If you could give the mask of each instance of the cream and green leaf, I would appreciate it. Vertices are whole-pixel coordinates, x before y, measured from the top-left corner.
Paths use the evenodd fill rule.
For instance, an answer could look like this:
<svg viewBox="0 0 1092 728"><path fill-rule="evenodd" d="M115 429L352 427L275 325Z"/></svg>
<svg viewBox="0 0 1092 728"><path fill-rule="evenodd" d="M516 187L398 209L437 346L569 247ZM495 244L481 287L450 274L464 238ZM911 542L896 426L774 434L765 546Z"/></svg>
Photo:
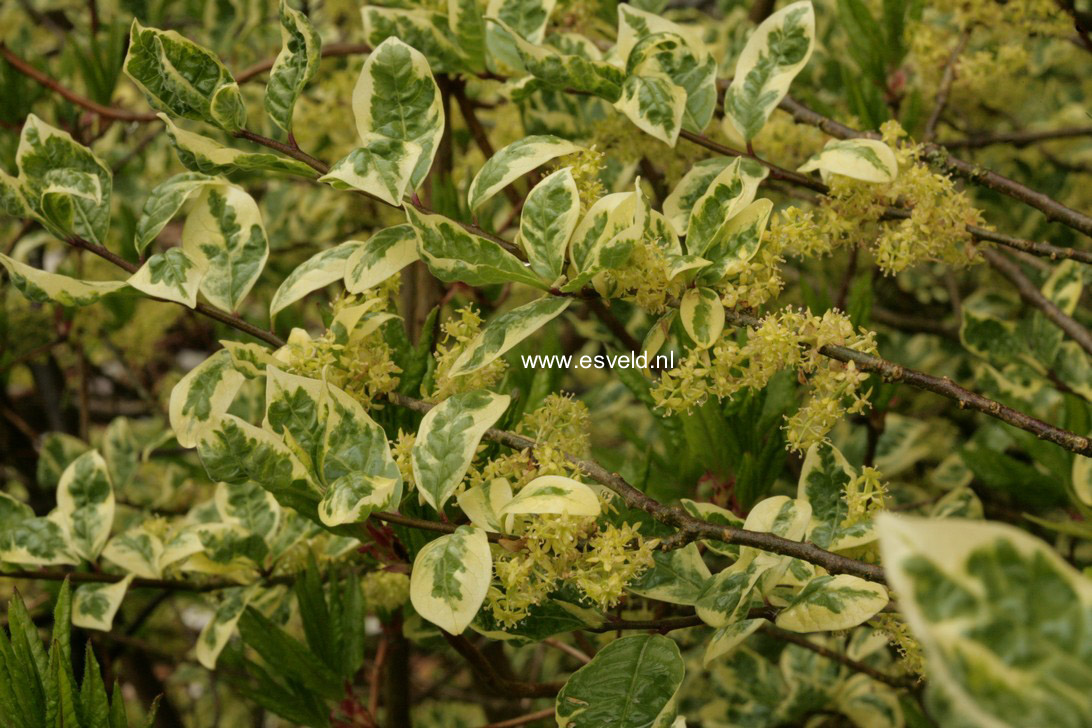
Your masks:
<svg viewBox="0 0 1092 728"><path fill-rule="evenodd" d="M510 397L483 390L476 390L454 395L431 409L421 421L411 455L414 478L421 495L434 508L440 511L461 482L473 458L475 450L486 430L494 425L509 405Z"/></svg>
<svg viewBox="0 0 1092 728"><path fill-rule="evenodd" d="M531 135L523 138L506 146L495 153L480 169L471 182L468 192L468 204L471 211L476 210L498 192L517 179L554 158L580 151L581 146L555 136L545 135Z"/></svg>
<svg viewBox="0 0 1092 728"><path fill-rule="evenodd" d="M182 165L190 171L211 175L222 175L234 172L270 172L315 178L319 173L303 162L282 155L265 152L248 152L226 146L208 137L187 130L177 125L166 114L160 113L159 118L164 122L167 135Z"/></svg>
<svg viewBox="0 0 1092 728"><path fill-rule="evenodd" d="M547 176L527 194L521 214L518 242L526 255L531 269L544 280L550 282L556 281L562 273L569 241L580 219L580 196L570 167L565 167Z"/></svg>
<svg viewBox="0 0 1092 728"><path fill-rule="evenodd" d="M786 6L771 15L759 25L749 38L737 61L732 82L725 95L724 107L726 124L742 139L748 142L763 128L770 115L787 93L792 81L808 62L813 50L815 31L814 9L810 0L802 0Z"/></svg>
<svg viewBox="0 0 1092 728"><path fill-rule="evenodd" d="M128 574L118 582L110 584L84 584L75 589L73 595L71 620L73 625L81 628L109 632L112 628L114 618L134 577L134 574Z"/></svg>
<svg viewBox="0 0 1092 728"><path fill-rule="evenodd" d="M687 289L680 303L679 313L681 324L699 349L708 349L718 341L723 330L725 319L724 307L716 291L703 287Z"/></svg>
<svg viewBox="0 0 1092 728"><path fill-rule="evenodd" d="M318 70L321 53L321 38L305 14L289 6L286 0L280 0L280 15L282 47L271 68L264 100L265 109L274 123L284 131L290 132L292 127L292 114L296 101L306 85L313 79Z"/></svg>
<svg viewBox="0 0 1092 728"><path fill-rule="evenodd" d="M478 335L468 342L449 372L449 376L457 376L471 373L489 364L540 329L563 312L571 302L569 298L547 296L499 315L489 321Z"/></svg>
<svg viewBox="0 0 1092 728"><path fill-rule="evenodd" d="M888 604L889 598L886 589L881 585L847 574L832 575L825 574L813 577L789 602L778 614L775 623L778 627L795 632L813 632L845 630L862 624L879 612Z"/></svg>
<svg viewBox="0 0 1092 728"><path fill-rule="evenodd" d="M417 248L417 237L412 227L408 223L379 230L354 250L346 261L344 277L346 290L352 293L361 293L376 286L397 273L403 268L419 259Z"/></svg>
<svg viewBox="0 0 1092 728"><path fill-rule="evenodd" d="M245 377L234 368L231 355L227 350L221 350L208 358L184 376L172 389L168 408L170 424L181 447L193 448L197 445L199 431L215 423L219 416L227 412L235 396L243 385Z"/></svg>
<svg viewBox="0 0 1092 728"><path fill-rule="evenodd" d="M55 303L63 306L74 307L85 306L96 302L105 296L128 287L128 283L124 281L93 281L77 279L61 274L48 272L31 266L0 253L0 263L8 272L10 283L28 299L36 303Z"/></svg>
<svg viewBox="0 0 1092 728"><path fill-rule="evenodd" d="M1062 559L1053 548L1022 530L1006 524L954 519L935 520L882 513L877 520L882 559L890 584L915 638L922 644L930 680L927 695L931 713L941 724L990 728L1042 725L1076 728L1092 721L1092 641L1088 638L1092 615L1092 582Z"/></svg>
<svg viewBox="0 0 1092 728"><path fill-rule="evenodd" d="M492 573L492 557L485 531L473 526L460 526L453 533L442 536L426 544L417 554L411 571L410 596L412 605L420 616L451 634L460 635L475 617L488 591Z"/></svg>
<svg viewBox="0 0 1092 728"><path fill-rule="evenodd" d="M57 513L67 533L68 539L75 554L90 562L95 561L108 540L114 519L115 497L106 462L97 450L91 450L78 457L63 472L57 488Z"/></svg>
<svg viewBox="0 0 1092 728"><path fill-rule="evenodd" d="M867 182L880 183L889 183L894 181L898 174L898 163L893 150L883 141L871 139L829 140L821 152L813 156L797 170L801 172L808 172L818 170L825 181L835 174Z"/></svg>

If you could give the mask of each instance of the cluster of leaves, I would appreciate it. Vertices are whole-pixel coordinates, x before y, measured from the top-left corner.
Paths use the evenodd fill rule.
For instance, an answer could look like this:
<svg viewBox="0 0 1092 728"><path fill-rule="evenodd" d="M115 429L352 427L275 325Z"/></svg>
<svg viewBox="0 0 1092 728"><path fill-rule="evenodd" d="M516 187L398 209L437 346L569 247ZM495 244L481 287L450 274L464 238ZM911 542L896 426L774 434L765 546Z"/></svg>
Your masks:
<svg viewBox="0 0 1092 728"><path fill-rule="evenodd" d="M47 581L72 573L57 597L49 656L20 597L10 600L9 637L0 636L0 725L127 726L120 687L109 700L90 646L77 689L68 626L117 637L118 650L155 651L136 631L160 629L176 652L159 724L182 725L176 702L191 704L190 725L210 724L197 683L244 715L261 707L284 724L328 727L552 722L562 726L990 725L1086 725L1092 722L1092 528L1092 374L1079 233L1092 234L1087 197L1047 174L1052 198L955 158L933 140L943 119L957 132L983 117L984 59L1003 57L983 6L803 1L743 9L725 1L703 11L665 11L665 3L503 0L365 5L360 12L332 0L299 10L282 0L272 24L246 2L90 5L89 44L46 71L21 59L80 18L66 5L1 10L45 25L5 54L0 90L13 131L0 138L0 200L14 241L0 255L5 274L0 414L13 427L0 502L0 577ZM1089 59L1040 0L1006 2L1008 29L1044 55L1042 73L1064 98L1092 99L1092 87L1071 69ZM1003 192L1069 225L1047 245L997 232L987 222L1036 236L1053 230L996 198ZM574 360L626 350L645 363L664 352L671 367L573 368ZM1026 271L984 241L1069 259ZM159 617L150 589L185 607L180 625ZM992 191L978 196L946 174L959 171ZM922 38L956 40L938 62ZM519 716L522 699L550 699L540 711ZM29 420L19 411L33 392L42 406ZM927 121L920 112L926 91L937 99ZM202 23L177 24L197 4ZM25 93L32 80L57 96ZM953 383L973 378L980 395Z"/></svg>

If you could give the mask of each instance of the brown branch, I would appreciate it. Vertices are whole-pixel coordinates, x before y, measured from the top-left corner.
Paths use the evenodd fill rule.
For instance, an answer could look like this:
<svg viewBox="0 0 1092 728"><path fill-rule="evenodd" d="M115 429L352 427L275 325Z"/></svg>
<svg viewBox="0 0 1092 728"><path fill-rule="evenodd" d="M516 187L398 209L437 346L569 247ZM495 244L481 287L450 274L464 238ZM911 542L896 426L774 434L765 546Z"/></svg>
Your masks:
<svg viewBox="0 0 1092 728"><path fill-rule="evenodd" d="M465 83L455 83L452 92L464 121L472 137L487 161L494 156L495 150L489 139L486 131L465 92ZM519 207L522 203L522 199L518 192L510 185L506 185L503 190L510 203L514 207Z"/></svg>
<svg viewBox="0 0 1092 728"><path fill-rule="evenodd" d="M1083 126L1057 129L1037 130L1022 130L1018 131L977 134L964 139L948 140L938 143L949 149L977 149L999 144L1005 144L1020 148L1040 142L1088 136L1092 136L1092 126Z"/></svg>
<svg viewBox="0 0 1092 728"><path fill-rule="evenodd" d="M1019 266L1003 254L994 250L985 249L981 251L989 264L1011 282L1025 302L1041 311L1045 317L1056 325L1085 350L1088 354L1092 354L1092 335L1089 331L1050 300L1024 275Z"/></svg>
<svg viewBox="0 0 1092 728"><path fill-rule="evenodd" d="M896 676L890 675L867 664L849 657L844 654L813 642L800 634L779 628L772 624L764 624L759 629L766 634L776 638L802 647L880 682L896 688L914 689L917 685L917 680L911 677Z"/></svg>
<svg viewBox="0 0 1092 728"><path fill-rule="evenodd" d="M145 123L159 121L154 112L138 112L106 106L80 95L62 85L21 58L13 52L4 44L0 44L0 55L16 70L48 88L74 104L102 117L118 121L128 121Z"/></svg>
<svg viewBox="0 0 1092 728"><path fill-rule="evenodd" d="M953 49L946 63L936 95L934 108L928 119L923 132L922 141L928 143L932 141L942 114L946 107L951 88L956 76L956 68L959 58L966 46L972 32L968 29L962 33L956 45Z"/></svg>

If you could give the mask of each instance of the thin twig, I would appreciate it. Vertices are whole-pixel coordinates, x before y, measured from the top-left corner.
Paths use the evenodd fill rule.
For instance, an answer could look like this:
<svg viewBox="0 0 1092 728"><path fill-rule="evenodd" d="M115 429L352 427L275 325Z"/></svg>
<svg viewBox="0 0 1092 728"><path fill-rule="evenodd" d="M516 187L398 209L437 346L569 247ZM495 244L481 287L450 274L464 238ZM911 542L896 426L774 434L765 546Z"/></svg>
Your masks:
<svg viewBox="0 0 1092 728"><path fill-rule="evenodd" d="M483 725L482 728L517 728L539 720L543 720L554 717L555 707L550 707L541 710L504 720Z"/></svg>
<svg viewBox="0 0 1092 728"><path fill-rule="evenodd" d="M813 642L802 635L775 626L771 624L764 624L759 629L765 633L777 639L797 645L867 676L893 687L911 689L917 686L917 680L911 677L893 676L839 652Z"/></svg>
<svg viewBox="0 0 1092 728"><path fill-rule="evenodd" d="M936 95L934 107L924 129L922 141L926 143L931 142L935 135L936 129L947 103L951 88L956 76L956 68L959 58L966 46L972 30L967 29L961 35L956 45L953 49L946 63Z"/></svg>
<svg viewBox="0 0 1092 728"><path fill-rule="evenodd" d="M1081 126L1056 129L1028 130L976 134L963 139L946 140L939 143L949 149L977 149L995 145L1002 144L1020 148L1040 142L1081 137L1086 136L1092 136L1092 126Z"/></svg>
<svg viewBox="0 0 1092 728"><path fill-rule="evenodd" d="M559 640L552 638L545 638L543 643L568 655L585 664L591 663L592 658L580 650Z"/></svg>

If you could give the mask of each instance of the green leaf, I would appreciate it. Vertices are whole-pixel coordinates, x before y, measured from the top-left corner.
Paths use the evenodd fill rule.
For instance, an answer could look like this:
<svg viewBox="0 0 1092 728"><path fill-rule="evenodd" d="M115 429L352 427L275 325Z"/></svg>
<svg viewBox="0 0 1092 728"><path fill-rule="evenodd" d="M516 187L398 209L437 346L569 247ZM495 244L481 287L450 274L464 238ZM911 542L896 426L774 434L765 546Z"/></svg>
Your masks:
<svg viewBox="0 0 1092 728"><path fill-rule="evenodd" d="M725 317L724 308L719 296L714 290L702 287L688 289L680 302L680 320L687 333L699 348L708 349L719 340L724 326Z"/></svg>
<svg viewBox="0 0 1092 728"><path fill-rule="evenodd" d="M787 93L793 79L807 63L813 50L815 30L814 10L810 0L802 0L786 6L765 19L750 36L737 62L732 83L725 95L724 107L726 122L742 139L749 141L755 137L765 124L770 115Z"/></svg>
<svg viewBox="0 0 1092 728"><path fill-rule="evenodd" d="M200 287L205 276L208 271L206 261L196 259L181 248L171 248L161 253L153 254L142 267L127 280L128 285L152 297L180 303L190 308L195 308Z"/></svg>
<svg viewBox="0 0 1092 728"><path fill-rule="evenodd" d="M811 632L844 630L860 625L882 610L888 603L889 599L886 589L881 585L851 575L841 574L834 576L824 574L811 579L777 615L776 626L795 632Z"/></svg>
<svg viewBox="0 0 1092 728"><path fill-rule="evenodd" d="M246 107L234 78L213 52L192 42L175 32L144 27L134 19L131 29L129 49L124 62L125 73L141 90L153 108L172 115L209 122L229 132L237 131L246 125Z"/></svg>
<svg viewBox="0 0 1092 728"><path fill-rule="evenodd" d="M264 662L279 675L299 683L308 690L330 700L344 697L344 689L341 679L303 644L252 607L246 607L238 621L239 634L247 644L260 654Z"/></svg>
<svg viewBox="0 0 1092 728"><path fill-rule="evenodd" d="M193 194L206 185L222 180L197 172L188 172L175 175L156 186L151 192L145 202L140 218L137 223L134 239L134 246L138 253L142 253Z"/></svg>
<svg viewBox="0 0 1092 728"><path fill-rule="evenodd" d="M75 590L72 612L72 624L77 627L102 631L111 631L114 618L135 575L129 574L122 580L112 584L84 584Z"/></svg>
<svg viewBox="0 0 1092 728"><path fill-rule="evenodd" d="M503 508L511 501L513 496L510 484L506 478L495 478L490 481L477 486L469 487L456 496L459 507L475 526L484 530L499 532L504 530L502 515Z"/></svg>
<svg viewBox="0 0 1092 728"><path fill-rule="evenodd" d="M383 229L375 233L365 242L360 243L347 260L344 277L346 290L352 293L362 293L378 285L397 273L406 266L419 259L417 248L417 237L411 225L403 224Z"/></svg>
<svg viewBox="0 0 1092 728"><path fill-rule="evenodd" d="M821 152L811 157L805 164L800 166L797 171L804 172L819 170L825 182L834 174L873 183L889 183L894 181L898 173L898 163L893 150L885 143L879 140L867 139L829 140Z"/></svg>
<svg viewBox="0 0 1092 728"><path fill-rule="evenodd" d="M409 177L399 180L399 193L394 204L399 204L407 183L416 188L422 183L431 166L445 123L442 100L427 59L418 51L395 37L389 37L373 50L365 63L353 92L352 106L359 135L366 148L376 139L403 144L409 157Z"/></svg>
<svg viewBox="0 0 1092 728"><path fill-rule="evenodd" d="M414 478L422 497L439 512L462 480L473 458L476 449L485 431L496 423L510 403L510 397L483 390L477 390L454 395L431 409L422 419L411 455Z"/></svg>
<svg viewBox="0 0 1092 728"><path fill-rule="evenodd" d="M549 287L518 259L493 241L467 232L460 225L441 215L423 214L412 208L406 208L406 214L418 237L418 252L436 277L445 282L460 281L473 286L479 286L497 283L518 282L545 290Z"/></svg>
<svg viewBox="0 0 1092 728"><path fill-rule="evenodd" d="M245 172L270 172L295 175L315 179L319 173L303 162L277 154L262 152L246 152L225 146L214 140L179 127L166 114L158 114L159 118L164 122L167 135L182 165L191 171L211 175L223 175L238 171Z"/></svg>
<svg viewBox="0 0 1092 728"><path fill-rule="evenodd" d="M547 176L530 191L525 200L521 215L518 241L526 255L531 269L545 281L556 281L562 273L569 241L580 219L580 198L571 167L565 167Z"/></svg>
<svg viewBox="0 0 1092 728"><path fill-rule="evenodd" d="M268 257L269 245L258 206L249 194L235 185L211 185L205 187L188 217L182 233L182 249L198 267L207 270L200 282L200 291L212 305L229 312L236 311L259 277Z"/></svg>
<svg viewBox="0 0 1092 728"><path fill-rule="evenodd" d="M720 230L713 245L703 254L713 263L698 274L698 281L714 284L724 279L737 276L744 269L744 264L750 260L758 253L773 206L770 200L763 198L751 203L737 213Z"/></svg>
<svg viewBox="0 0 1092 728"><path fill-rule="evenodd" d="M75 142L69 134L46 123L33 113L28 115L22 129L16 154L19 182L23 198L33 215L62 240L77 236L101 245L105 243L110 220L112 181L112 172L89 148Z"/></svg>
<svg viewBox="0 0 1092 728"><path fill-rule="evenodd" d="M414 561L411 574L410 596L414 609L425 619L452 634L461 634L474 618L486 596L492 576L492 558L485 532L473 526L460 526L454 533L442 536L426 544L418 553Z"/></svg>
<svg viewBox="0 0 1092 728"><path fill-rule="evenodd" d="M323 410L321 414L325 429L319 461L322 480L332 485L351 475L363 475L390 480L391 484L377 483L383 487L373 492L372 499L378 509L397 506L401 499L403 482L399 471L391 454L384 430L369 416L363 406L346 392L327 383ZM387 500L380 500L379 496L385 489ZM359 490L359 486L351 485L353 489Z"/></svg>
<svg viewBox="0 0 1092 728"><path fill-rule="evenodd" d="M214 423L218 416L226 412L245 381L245 377L233 368L230 352L221 350L208 358L184 376L172 390L169 405L169 419L176 438L182 447L191 448L196 446L199 430Z"/></svg>
<svg viewBox="0 0 1092 728"><path fill-rule="evenodd" d="M282 47L271 68L264 101L266 111L274 123L284 131L290 132L292 125L292 112L297 99L305 87L316 75L321 57L321 37L304 14L290 7L285 0L280 1L280 14Z"/></svg>
<svg viewBox="0 0 1092 728"><path fill-rule="evenodd" d="M686 97L681 123L682 127L700 134L712 119L717 101L716 78L717 65L712 55L701 42L691 43L678 33L669 31L656 33L643 37L629 53L626 64L628 75L646 77L666 76L676 86L684 89Z"/></svg>
<svg viewBox="0 0 1092 728"><path fill-rule="evenodd" d="M479 73L485 70L485 3L480 0L448 0L447 5L448 23L464 59L468 70Z"/></svg>
<svg viewBox="0 0 1092 728"><path fill-rule="evenodd" d="M113 537L106 543L101 556L127 572L143 578L162 578L162 570L160 565L164 552L164 545L160 537L141 525L129 529Z"/></svg>
<svg viewBox="0 0 1092 728"><path fill-rule="evenodd" d="M358 241L350 240L316 254L294 269L278 288L270 303L270 317L273 318L282 310L310 293L345 277L346 273L346 262L364 244Z"/></svg>
<svg viewBox="0 0 1092 728"><path fill-rule="evenodd" d="M730 654L748 638L769 621L758 617L757 619L747 619L717 628L710 638L703 656L703 665L707 666L718 658Z"/></svg>
<svg viewBox="0 0 1092 728"><path fill-rule="evenodd" d="M103 297L127 287L128 283L124 281L92 281L76 279L61 274L51 273L30 266L0 253L0 265L7 269L11 283L28 299L36 303L54 303L65 306L74 307L86 306L96 302Z"/></svg>
<svg viewBox="0 0 1092 728"><path fill-rule="evenodd" d="M572 674L556 698L556 714L558 725L570 728L588 728L606 726L646 726L650 728L665 728L673 723L677 709L675 699L685 672L683 660L675 642L665 636L644 634L625 637L615 640L599 651L591 662Z"/></svg>
<svg viewBox="0 0 1092 728"><path fill-rule="evenodd" d="M421 8L382 7L375 5L366 5L361 9L365 40L373 47L377 47L390 38L397 38L421 52L427 59L433 71L443 73L462 70L464 66L464 55L460 50L456 39L449 26L447 14Z"/></svg>
<svg viewBox="0 0 1092 728"><path fill-rule="evenodd" d="M493 196L509 184L525 174L554 158L580 151L583 147L551 135L531 135L518 140L497 151L481 168L471 182L468 192L468 205L471 211L476 210Z"/></svg>
<svg viewBox="0 0 1092 728"><path fill-rule="evenodd" d="M666 74L649 72L645 75L630 75L624 81L620 98L614 104L614 108L625 115L640 129L673 147L677 140L686 106L687 98L686 89L678 85Z"/></svg>
<svg viewBox="0 0 1092 728"><path fill-rule="evenodd" d="M728 167L735 164L735 160L727 157L717 157L701 161L691 167L663 202L663 213L676 232L684 232L688 229L693 208L698 201L709 189L714 180ZM757 189L758 184L770 173L766 167L747 159L742 159L739 164L738 172L744 182L745 187L753 186Z"/></svg>
<svg viewBox="0 0 1092 728"><path fill-rule="evenodd" d="M106 463L97 450L91 450L78 458L67 467L61 477L57 490L57 510L63 517L73 548L78 555L91 562L96 559L107 541L114 520L115 498Z"/></svg>
<svg viewBox="0 0 1092 728"><path fill-rule="evenodd" d="M494 22L487 26L486 39L491 69L507 73L521 70L520 55L515 46L521 40L533 46L543 42L546 28L549 18L556 4L556 0L489 0L486 12L486 18Z"/></svg>
<svg viewBox="0 0 1092 728"><path fill-rule="evenodd" d="M499 315L488 322L479 334L467 343L463 351L455 361L449 373L450 376L460 376L476 371L489 364L544 326L563 312L571 301L567 298L547 296Z"/></svg>
<svg viewBox="0 0 1092 728"><path fill-rule="evenodd" d="M1042 725L1076 727L1092 722L1092 694L1085 688L1092 683L1092 641L1087 638L1092 611L1092 583L1069 565L1049 545L1010 525L953 519L935 520L885 514L877 517L882 559L889 581L915 638L921 643L926 657L931 706L939 709L933 716L940 724L990 726Z"/></svg>

